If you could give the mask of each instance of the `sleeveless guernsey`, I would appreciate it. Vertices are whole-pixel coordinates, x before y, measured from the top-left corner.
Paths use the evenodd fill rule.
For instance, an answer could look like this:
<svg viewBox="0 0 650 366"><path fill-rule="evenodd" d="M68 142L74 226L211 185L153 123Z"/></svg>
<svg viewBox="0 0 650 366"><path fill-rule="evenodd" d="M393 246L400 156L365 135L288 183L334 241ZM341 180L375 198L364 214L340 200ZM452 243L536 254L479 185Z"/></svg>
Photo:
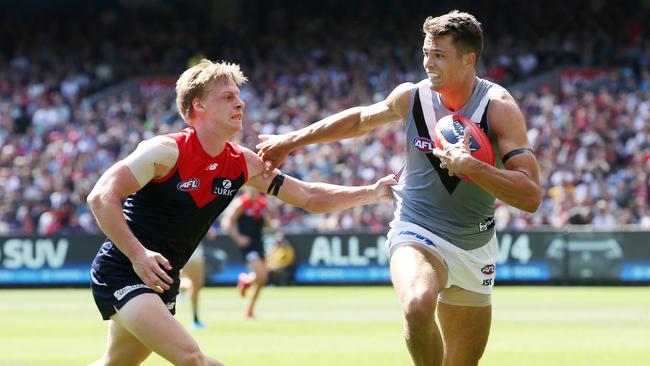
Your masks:
<svg viewBox="0 0 650 366"><path fill-rule="evenodd" d="M487 110L490 100L496 93L504 90L501 86L479 78L477 84L468 102L459 110L455 112L450 111L443 105L439 93L432 90L428 79L419 82L412 91L409 116L405 124L407 143L407 163L399 177L399 183L393 188L395 199L395 221L409 222L420 226L461 248L467 250L475 249L487 244L494 234L494 222L495 198L477 185L465 181L455 176L449 176L446 169L439 168L440 160L433 155L434 166L427 157L415 122L420 120L432 136L436 121L449 114L461 114L480 126L490 138L498 165L502 166L496 139L490 130L487 118Z"/></svg>
<svg viewBox="0 0 650 366"><path fill-rule="evenodd" d="M179 149L179 156L176 164L167 176L150 182L141 189L129 196L123 206L123 213L130 229L142 244L148 249L159 253L169 260L174 272L180 270L185 264L217 216L222 213L248 179L244 153L238 145L227 141L223 152L214 157L209 156L203 149L193 128L189 127L180 132L168 135L175 140ZM118 261L130 267L130 261L108 238L96 256L100 259L111 258L112 261ZM96 264L100 264L102 260L95 260Z"/></svg>

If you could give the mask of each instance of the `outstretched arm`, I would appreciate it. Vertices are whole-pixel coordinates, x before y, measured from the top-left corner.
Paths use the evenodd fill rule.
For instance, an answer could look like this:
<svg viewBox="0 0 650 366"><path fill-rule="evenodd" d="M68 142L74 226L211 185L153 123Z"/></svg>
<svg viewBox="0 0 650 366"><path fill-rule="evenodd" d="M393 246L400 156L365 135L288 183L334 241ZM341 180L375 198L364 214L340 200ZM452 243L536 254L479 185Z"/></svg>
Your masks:
<svg viewBox="0 0 650 366"><path fill-rule="evenodd" d="M152 179L166 175L175 163L178 155L178 150L174 141L167 138L158 137L141 143L135 151L123 160L116 163L102 175L88 196L87 201L101 229L111 240L129 259L132 263L134 270L147 286L160 293L169 289L173 279L162 269L171 270L169 262L160 254L146 249L139 241L130 230L122 213L122 200L132 193L140 189Z"/></svg>
<svg viewBox="0 0 650 366"><path fill-rule="evenodd" d="M382 178L372 185L351 187L322 183L307 183L292 177L283 175L276 169L268 176L262 174L265 168L263 161L254 153L248 149L244 148L249 175L248 185L259 191L275 195L281 200L292 205L302 208L308 211L320 213L338 211L353 207L377 202L383 200L388 200L392 197L390 187L397 183L393 174Z"/></svg>
<svg viewBox="0 0 650 366"><path fill-rule="evenodd" d="M259 135L261 142L256 146L259 156L269 165L266 172L267 176L274 169L278 168L286 159L289 153L303 146L316 143L337 141L348 138L361 136L382 125L407 117L410 92L413 87L413 83L404 83L395 88L385 100L369 106L351 108L333 115L299 130L282 135Z"/></svg>

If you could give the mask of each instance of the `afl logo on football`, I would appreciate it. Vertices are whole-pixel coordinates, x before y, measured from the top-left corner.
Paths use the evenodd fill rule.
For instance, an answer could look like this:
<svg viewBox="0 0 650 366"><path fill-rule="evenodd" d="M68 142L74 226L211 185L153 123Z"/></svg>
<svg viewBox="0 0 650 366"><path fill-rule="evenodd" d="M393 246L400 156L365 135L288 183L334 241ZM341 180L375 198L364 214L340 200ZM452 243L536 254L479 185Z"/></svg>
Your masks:
<svg viewBox="0 0 650 366"><path fill-rule="evenodd" d="M225 180L224 180L222 184L225 189L230 189L232 187L232 183L231 180L227 179Z"/></svg>
<svg viewBox="0 0 650 366"><path fill-rule="evenodd" d="M423 152L428 153L434 150L434 142L430 139L421 137L417 137L412 140L412 142L413 146Z"/></svg>
<svg viewBox="0 0 650 366"><path fill-rule="evenodd" d="M191 178L191 179L184 181L181 182L177 184L177 189L180 191L188 192L197 189L200 185L200 180L197 178Z"/></svg>

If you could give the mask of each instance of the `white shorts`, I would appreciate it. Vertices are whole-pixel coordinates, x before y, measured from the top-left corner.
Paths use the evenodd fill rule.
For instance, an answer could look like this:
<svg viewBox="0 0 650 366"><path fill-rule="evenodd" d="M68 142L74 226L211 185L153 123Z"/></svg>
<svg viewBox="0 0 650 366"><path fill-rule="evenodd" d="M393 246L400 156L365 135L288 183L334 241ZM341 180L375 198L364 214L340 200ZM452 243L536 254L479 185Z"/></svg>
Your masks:
<svg viewBox="0 0 650 366"><path fill-rule="evenodd" d="M494 267L498 257L498 246L496 235L485 245L473 250L464 250L439 237L427 230L415 224L395 220L391 224L391 230L387 233L388 238L386 245L390 256L398 248L407 244L414 244L424 248L443 260L448 273L448 278L445 289L454 285L464 289L482 294L491 294L496 272Z"/></svg>

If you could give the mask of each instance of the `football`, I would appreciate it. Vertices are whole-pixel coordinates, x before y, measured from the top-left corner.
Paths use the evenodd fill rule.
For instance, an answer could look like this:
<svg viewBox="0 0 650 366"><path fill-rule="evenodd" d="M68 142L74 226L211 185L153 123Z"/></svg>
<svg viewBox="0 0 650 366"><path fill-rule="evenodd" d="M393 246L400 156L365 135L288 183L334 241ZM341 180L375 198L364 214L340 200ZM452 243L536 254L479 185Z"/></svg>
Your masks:
<svg viewBox="0 0 650 366"><path fill-rule="evenodd" d="M482 129L477 125L464 116L457 114L452 114L439 119L436 124L434 130L434 143L437 148L443 149L443 140L450 144L454 144L463 139L465 127L470 128L470 148L472 156L481 161L495 167L495 158L491 143L488 137ZM471 183L472 182L470 178L459 174L459 177Z"/></svg>

